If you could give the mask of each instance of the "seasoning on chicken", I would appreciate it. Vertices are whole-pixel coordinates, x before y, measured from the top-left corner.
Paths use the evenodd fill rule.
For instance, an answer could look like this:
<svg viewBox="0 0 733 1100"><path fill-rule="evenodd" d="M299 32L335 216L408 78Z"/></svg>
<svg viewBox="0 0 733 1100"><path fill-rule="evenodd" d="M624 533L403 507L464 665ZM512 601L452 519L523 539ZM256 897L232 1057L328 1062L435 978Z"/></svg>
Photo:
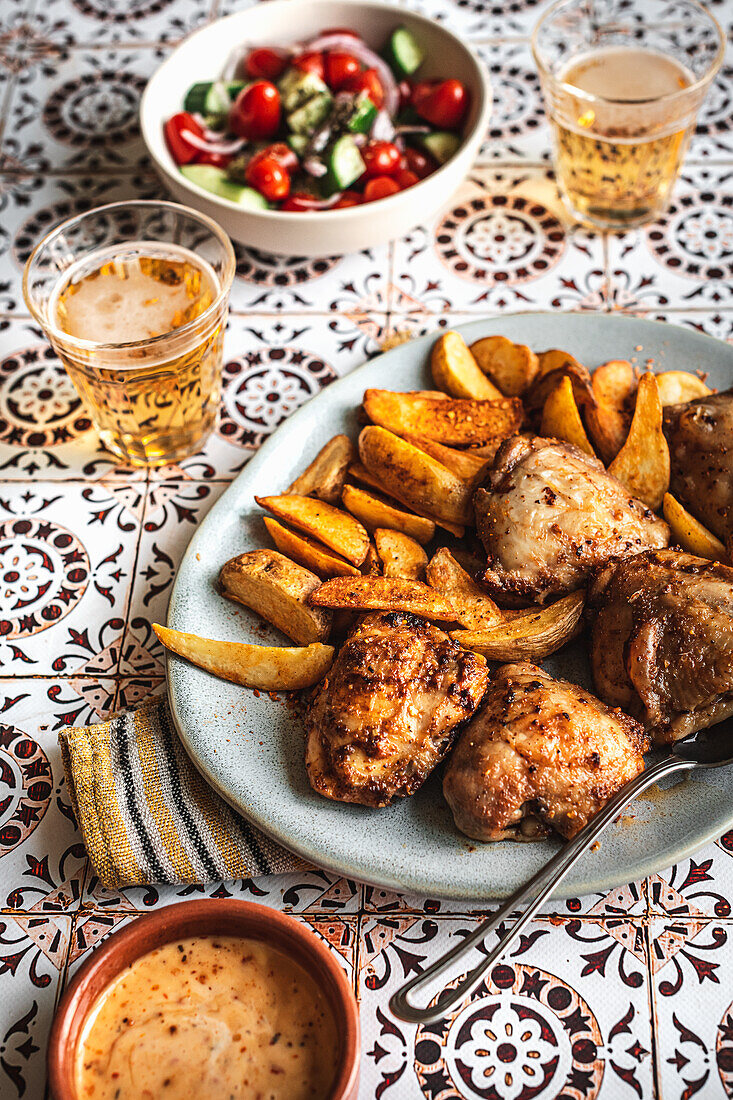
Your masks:
<svg viewBox="0 0 733 1100"><path fill-rule="evenodd" d="M590 600L595 609L591 638L591 664L596 690L607 703L622 707L644 723L658 743L670 742L733 715L733 568L674 550L649 551L624 561L608 563L590 586Z"/></svg>
<svg viewBox="0 0 733 1100"><path fill-rule="evenodd" d="M502 665L491 684L482 709L463 730L445 771L443 789L458 828L472 838L484 841L537 839L551 828L567 838L573 837L620 788L643 770L646 742L642 727L622 711L609 708L582 687L563 680L557 680L530 662Z"/></svg>
<svg viewBox="0 0 733 1100"><path fill-rule="evenodd" d="M307 712L305 722L307 732L306 765L312 788L331 799L380 807L415 792L451 747L458 726L473 714L487 687L488 673L483 659L464 649L436 627L409 613L393 612L366 615L345 642L327 676L317 690Z"/></svg>
<svg viewBox="0 0 733 1100"><path fill-rule="evenodd" d="M615 556L629 556L651 547L663 547L669 544L670 528L640 501L632 498L619 481L609 475L599 461L570 444L547 438L515 436L502 443L484 487L477 489L474 498L478 531L490 560L481 578L492 596L507 603L544 602L550 595L567 593L583 587L592 568Z"/></svg>
<svg viewBox="0 0 733 1100"><path fill-rule="evenodd" d="M683 404L668 406L664 411L664 428L670 449L671 475L670 491L685 504L692 514L723 540L729 535L733 518L733 389L721 393L708 395Z"/></svg>

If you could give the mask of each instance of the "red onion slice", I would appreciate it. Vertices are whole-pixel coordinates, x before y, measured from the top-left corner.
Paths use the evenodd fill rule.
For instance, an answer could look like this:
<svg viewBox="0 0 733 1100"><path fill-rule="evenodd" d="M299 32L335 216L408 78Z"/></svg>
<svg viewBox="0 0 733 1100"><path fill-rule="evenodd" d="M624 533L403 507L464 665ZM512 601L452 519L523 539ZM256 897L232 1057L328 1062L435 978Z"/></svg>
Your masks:
<svg viewBox="0 0 733 1100"><path fill-rule="evenodd" d="M385 95L385 107L390 116L394 116L398 113L400 99L398 86L390 68L382 58L367 46L364 42L349 35L337 34L330 34L317 37L303 46L303 51L343 50L353 55L368 68L372 68L376 70Z"/></svg>
<svg viewBox="0 0 733 1100"><path fill-rule="evenodd" d="M330 208L336 204L342 196L344 192L337 192L325 199L320 200L315 198L309 201L309 208L315 211L326 210Z"/></svg>
<svg viewBox="0 0 733 1100"><path fill-rule="evenodd" d="M375 118L370 133L371 140L391 142L395 135L395 128L387 111L383 109L378 112Z"/></svg>
<svg viewBox="0 0 733 1100"><path fill-rule="evenodd" d="M224 155L233 155L239 151L246 143L245 138L239 138L228 142L219 140L214 141L199 137L198 135L187 129L180 130L180 136L191 145L202 151Z"/></svg>
<svg viewBox="0 0 733 1100"><path fill-rule="evenodd" d="M310 175L315 178L320 178L327 174L328 168L322 161L315 157L307 157L302 163L303 169Z"/></svg>

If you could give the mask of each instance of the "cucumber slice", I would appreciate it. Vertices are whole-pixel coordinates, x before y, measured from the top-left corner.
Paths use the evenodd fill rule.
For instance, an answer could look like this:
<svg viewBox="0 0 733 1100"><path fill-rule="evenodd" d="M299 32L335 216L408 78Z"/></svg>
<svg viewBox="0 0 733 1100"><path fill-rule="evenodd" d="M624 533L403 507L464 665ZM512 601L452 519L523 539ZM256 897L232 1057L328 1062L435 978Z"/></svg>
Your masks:
<svg viewBox="0 0 733 1100"><path fill-rule="evenodd" d="M190 87L184 100L184 110L208 116L217 116L226 115L234 99L245 86L244 82L199 82Z"/></svg>
<svg viewBox="0 0 733 1100"><path fill-rule="evenodd" d="M328 151L325 158L328 169L328 173L325 179L325 186L328 193L345 190L362 175L366 167L355 140L351 134L345 134L337 139Z"/></svg>
<svg viewBox="0 0 733 1100"><path fill-rule="evenodd" d="M283 112L287 115L295 111L314 96L326 93L330 95L328 87L316 74L309 72L303 72L296 68L292 67L285 72L278 84Z"/></svg>
<svg viewBox="0 0 733 1100"><path fill-rule="evenodd" d="M309 143L309 135L297 133L295 134L290 134L287 139L287 143L291 149L295 152L298 157L302 157Z"/></svg>
<svg viewBox="0 0 733 1100"><path fill-rule="evenodd" d="M365 92L359 94L355 103L353 112L347 123L347 129L352 132L369 133L377 113L377 108Z"/></svg>
<svg viewBox="0 0 733 1100"><path fill-rule="evenodd" d="M189 181L218 196L229 200L241 206L253 209L269 209L270 205L260 193L251 187L239 184L227 178L223 170L212 165L190 164L181 167L180 171Z"/></svg>
<svg viewBox="0 0 733 1100"><path fill-rule="evenodd" d="M328 91L316 95L307 100L302 106L287 115L287 124L290 130L298 134L310 135L325 119L329 113L332 102L332 97Z"/></svg>
<svg viewBox="0 0 733 1100"><path fill-rule="evenodd" d="M446 163L457 151L461 143L461 136L449 131L434 131L428 134L417 136L417 143L440 164Z"/></svg>
<svg viewBox="0 0 733 1100"><path fill-rule="evenodd" d="M413 34L405 26L399 26L392 32L384 52L385 58L398 78L408 77L415 73L424 59L424 54Z"/></svg>

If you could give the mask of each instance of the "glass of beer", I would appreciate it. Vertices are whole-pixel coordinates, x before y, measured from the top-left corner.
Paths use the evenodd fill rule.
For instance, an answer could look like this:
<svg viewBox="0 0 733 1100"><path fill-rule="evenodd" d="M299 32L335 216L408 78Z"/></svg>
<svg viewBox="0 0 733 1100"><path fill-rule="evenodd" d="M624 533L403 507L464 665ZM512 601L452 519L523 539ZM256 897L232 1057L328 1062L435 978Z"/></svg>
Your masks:
<svg viewBox="0 0 733 1100"><path fill-rule="evenodd" d="M45 332L86 404L105 447L129 464L141 467L175 462L199 449L216 422L220 394L224 332L235 265L234 250L225 232L208 217L172 202L126 201L100 207L61 223L33 250L24 270L23 291L28 308Z"/></svg>
<svg viewBox="0 0 733 1100"><path fill-rule="evenodd" d="M695 0L558 0L539 21L532 36L532 47L540 77L550 125L557 181L564 201L576 219L601 229L624 229L655 220L665 208L695 128L697 113L724 56L725 38L717 21Z"/></svg>

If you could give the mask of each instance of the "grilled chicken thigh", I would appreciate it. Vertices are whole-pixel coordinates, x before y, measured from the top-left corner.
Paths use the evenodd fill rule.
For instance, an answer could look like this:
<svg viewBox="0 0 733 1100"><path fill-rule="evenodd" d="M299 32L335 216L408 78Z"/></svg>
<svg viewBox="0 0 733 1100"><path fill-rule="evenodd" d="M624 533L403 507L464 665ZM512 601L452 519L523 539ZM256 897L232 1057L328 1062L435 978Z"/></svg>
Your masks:
<svg viewBox="0 0 733 1100"><path fill-rule="evenodd" d="M623 708L644 722L657 742L670 742L733 714L733 568L674 550L648 551L625 561L608 563L590 586L589 597L595 609L591 640L591 664L596 689L606 702Z"/></svg>
<svg viewBox="0 0 733 1100"><path fill-rule="evenodd" d="M444 632L409 613L373 613L365 616L346 640L326 678L316 692L306 716L306 768L313 789L334 800L380 806L415 792L451 747L457 726L472 715L487 688L488 674L484 661L451 640Z"/></svg>
<svg viewBox="0 0 733 1100"><path fill-rule="evenodd" d="M664 411L664 428L670 448L671 476L670 491L681 500L696 517L723 540L729 535L733 518L733 389L722 393L709 395L686 403L667 407Z"/></svg>
<svg viewBox="0 0 733 1100"><path fill-rule="evenodd" d="M563 680L555 680L540 668L527 662L501 666L491 684L482 709L463 730L446 768L443 788L458 828L468 836L483 841L534 839L550 826L565 837L573 837L616 792L643 770L646 742L641 726L621 711L610 709L583 688Z"/></svg>
<svg viewBox="0 0 733 1100"><path fill-rule="evenodd" d="M630 556L650 547L666 547L670 536L669 527L606 472L601 462L570 444L547 438L516 436L505 441L498 450L486 485L476 491L474 499L478 531L490 561L482 579L492 595L511 603L544 602L550 595L568 593L584 585L591 569L614 556Z"/></svg>

